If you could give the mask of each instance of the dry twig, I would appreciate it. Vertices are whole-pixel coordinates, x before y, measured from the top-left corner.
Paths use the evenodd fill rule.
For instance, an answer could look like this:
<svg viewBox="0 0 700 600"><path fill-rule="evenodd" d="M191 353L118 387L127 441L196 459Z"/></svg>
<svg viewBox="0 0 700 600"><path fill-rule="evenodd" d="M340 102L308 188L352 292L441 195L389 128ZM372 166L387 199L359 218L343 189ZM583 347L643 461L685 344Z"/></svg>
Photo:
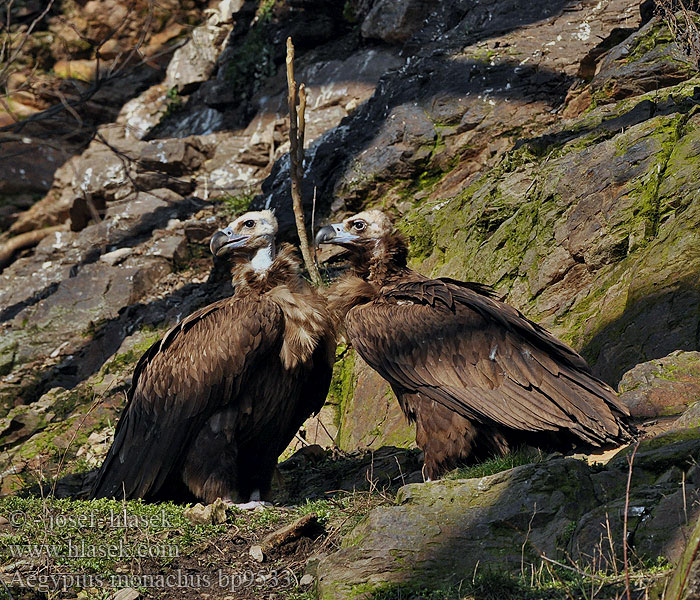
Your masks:
<svg viewBox="0 0 700 600"><path fill-rule="evenodd" d="M294 77L293 65L294 57L294 47L290 36L287 40L287 55L286 59L288 90L288 102L290 117L289 135L290 139L290 160L291 192L296 225L300 243L300 247L305 265L313 283L317 287L321 285L321 278L310 251L309 241L305 225L302 201L301 184L303 177L305 118L306 95L304 83L297 87ZM297 112L297 98L299 102L299 109Z"/></svg>
<svg viewBox="0 0 700 600"><path fill-rule="evenodd" d="M631 592L628 553L628 542L627 538L628 532L628 515L630 494L631 482L634 458L639 446L640 442L637 441L632 451L631 455L627 457L628 465L628 475L626 488L624 514L623 517L623 562L625 582L625 588L627 600L631 600Z"/></svg>

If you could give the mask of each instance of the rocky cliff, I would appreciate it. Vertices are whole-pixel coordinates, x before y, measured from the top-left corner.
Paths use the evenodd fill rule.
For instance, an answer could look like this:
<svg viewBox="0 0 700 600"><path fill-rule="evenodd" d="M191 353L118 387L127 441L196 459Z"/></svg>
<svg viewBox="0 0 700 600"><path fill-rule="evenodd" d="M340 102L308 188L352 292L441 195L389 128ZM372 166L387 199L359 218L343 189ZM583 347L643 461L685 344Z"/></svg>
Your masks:
<svg viewBox="0 0 700 600"><path fill-rule="evenodd" d="M160 2L155 12L137 1L124 15L120 3L96 0L56 4L44 15L40 3L18 2L8 27L16 52L0 76L9 99L0 115L0 406L2 494L15 493L46 477L61 477L60 493L76 493L105 452L138 356L171 325L194 309L231 292L226 264L213 264L206 245L212 232L246 207L274 207L286 239L294 240L289 181L284 40L291 35L297 48L297 79L308 87L306 171L303 193L308 215L315 195L317 223L372 205L390 212L411 242L411 266L424 273L492 284L497 294L580 350L600 377L619 388L637 418L657 421L650 436L682 415L677 427L698 426L697 408L686 413L700 393L700 201L696 164L700 141L700 78L697 67L697 15L664 3L495 0L429 2L414 0ZM398 505L375 512L345 543L346 549L318 565L319 589L324 598L371 591L381 583L416 584L399 566L416 561L426 565L426 583L441 578L432 549L444 527L460 533L442 551L468 553L447 569L461 574L475 569L473 557L485 550L517 568L523 539L502 533L516 523L548 557L590 552L604 510L619 512L625 498L626 463L622 457L599 472L566 458L519 468L485 480L403 487ZM385 382L342 344L327 405L299 437L344 451L413 446L413 435ZM697 515L696 473L683 456L697 456L696 443L683 434L640 452L650 472L633 483L633 504L641 506L638 549L648 559L680 560L687 524ZM406 524L406 538L385 538L382 533L394 519ZM390 556L369 576L359 557ZM500 501L514 490L532 501L521 504ZM663 510L684 515L684 524L663 522ZM535 501L543 512L528 525ZM333 578L352 562L357 570ZM424 523L416 534L407 523Z"/></svg>

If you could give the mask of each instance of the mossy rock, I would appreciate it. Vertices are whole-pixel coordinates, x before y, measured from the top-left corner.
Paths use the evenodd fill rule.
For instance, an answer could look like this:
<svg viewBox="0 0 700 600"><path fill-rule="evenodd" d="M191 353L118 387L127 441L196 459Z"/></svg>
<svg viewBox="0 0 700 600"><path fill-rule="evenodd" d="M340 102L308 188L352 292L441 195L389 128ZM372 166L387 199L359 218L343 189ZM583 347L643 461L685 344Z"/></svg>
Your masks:
<svg viewBox="0 0 700 600"><path fill-rule="evenodd" d="M496 568L503 572L519 570L524 559L527 564L535 560L534 546L550 556L556 555L556 540L560 532L570 526L571 520L594 506L593 486L585 463L569 459L558 459L535 465L527 465L479 479L442 481L404 486L397 495L397 506L376 508L347 538L342 549L320 562L318 569L318 596L324 600L353 597L371 593L388 584L419 584L428 588L437 588L473 574L476 564L481 569Z"/></svg>

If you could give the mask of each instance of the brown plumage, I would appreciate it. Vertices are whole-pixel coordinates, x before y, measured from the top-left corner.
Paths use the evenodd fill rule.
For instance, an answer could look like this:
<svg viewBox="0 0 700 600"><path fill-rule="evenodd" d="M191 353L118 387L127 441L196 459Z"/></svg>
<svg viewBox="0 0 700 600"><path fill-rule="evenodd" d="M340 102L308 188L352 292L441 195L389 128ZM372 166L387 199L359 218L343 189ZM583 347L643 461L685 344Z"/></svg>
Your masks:
<svg viewBox="0 0 700 600"><path fill-rule="evenodd" d="M487 286L444 278L430 279L406 267L407 246L384 214L372 209L320 230L316 242L345 246L355 274L343 278L330 293L329 306L360 356L390 383L406 416L417 423L416 444L424 450L426 473L431 479L460 464L500 454L524 443L565 451L579 444L595 447L618 443L630 438L630 428L624 421L630 415L612 388L592 375L588 365L580 355L512 307L495 299Z"/></svg>
<svg viewBox="0 0 700 600"><path fill-rule="evenodd" d="M271 211L245 214L212 238L212 251L216 254L234 253L234 295L198 310L174 327L142 356L136 367L127 405L115 431L115 439L93 486L93 497L140 498L150 499L183 498L183 491L210 503L218 497L235 503L266 498L277 459L307 417L321 409L329 388L335 344L325 301L303 280L293 248L285 244L275 257L274 241L277 225Z"/></svg>

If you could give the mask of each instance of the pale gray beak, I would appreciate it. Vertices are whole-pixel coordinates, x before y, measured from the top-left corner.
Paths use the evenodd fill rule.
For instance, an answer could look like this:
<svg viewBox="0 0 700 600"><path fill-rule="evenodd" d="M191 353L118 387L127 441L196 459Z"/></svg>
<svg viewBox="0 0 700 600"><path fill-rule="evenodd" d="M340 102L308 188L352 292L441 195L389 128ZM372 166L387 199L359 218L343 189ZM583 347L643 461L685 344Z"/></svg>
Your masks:
<svg viewBox="0 0 700 600"><path fill-rule="evenodd" d="M359 238L359 236L352 234L345 229L342 223L338 224L331 224L323 227L316 233L315 242L317 246L324 243L339 244L349 243Z"/></svg>
<svg viewBox="0 0 700 600"><path fill-rule="evenodd" d="M235 234L230 227L217 231L212 237L210 243L210 251L216 256L221 256L226 254L236 248L242 247L251 238L248 236Z"/></svg>

